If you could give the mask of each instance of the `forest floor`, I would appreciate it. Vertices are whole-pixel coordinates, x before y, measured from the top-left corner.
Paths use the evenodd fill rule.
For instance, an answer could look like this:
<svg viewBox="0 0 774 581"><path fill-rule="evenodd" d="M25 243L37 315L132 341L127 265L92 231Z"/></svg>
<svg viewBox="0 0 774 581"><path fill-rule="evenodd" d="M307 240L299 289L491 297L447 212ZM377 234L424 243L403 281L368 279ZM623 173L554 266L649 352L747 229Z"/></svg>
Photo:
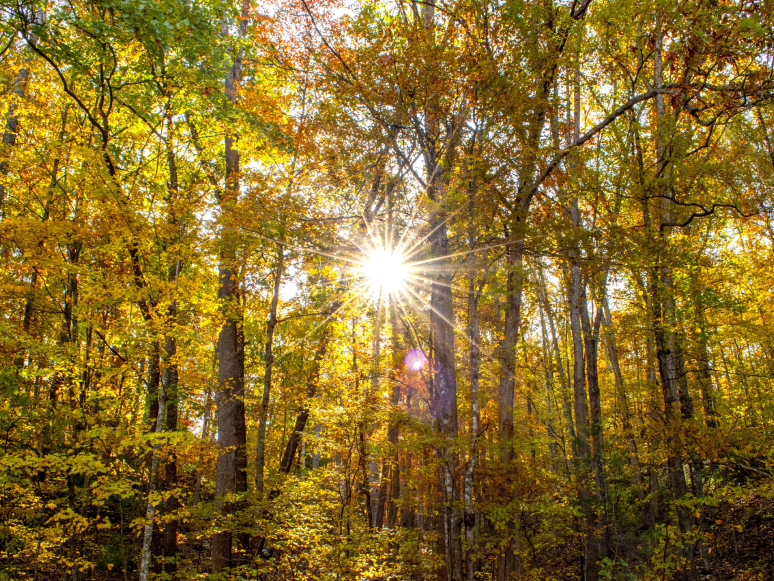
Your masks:
<svg viewBox="0 0 774 581"><path fill-rule="evenodd" d="M709 556L713 571L703 579L715 581L737 580L742 581L768 581L774 579L774 499L758 495L752 495L720 503L706 512L709 537Z"/></svg>

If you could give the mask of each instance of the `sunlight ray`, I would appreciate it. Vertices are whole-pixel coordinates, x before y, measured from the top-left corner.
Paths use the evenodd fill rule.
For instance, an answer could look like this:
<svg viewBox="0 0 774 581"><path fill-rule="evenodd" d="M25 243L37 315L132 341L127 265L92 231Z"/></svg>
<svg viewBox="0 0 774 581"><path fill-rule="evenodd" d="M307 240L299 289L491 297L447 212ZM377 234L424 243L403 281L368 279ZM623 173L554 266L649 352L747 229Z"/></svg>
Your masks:
<svg viewBox="0 0 774 581"><path fill-rule="evenodd" d="M461 293L467 294L469 290L467 286L463 286L458 284L441 282L436 280L431 279L419 274L409 273L406 278L420 284L438 284L454 291L458 291ZM483 291L479 293L481 297L494 298L497 296L490 293L484 293Z"/></svg>
<svg viewBox="0 0 774 581"><path fill-rule="evenodd" d="M359 289L355 289L354 294L340 305L334 311L330 313L321 321L311 329L302 337L301 342L305 341L315 333L319 329L334 319L335 316L365 292L366 288L361 288ZM288 351L275 358L275 362L279 361L292 352L293 351ZM335 304L336 298L340 298L340 294L339 297L334 298L332 304ZM344 291L348 293L353 291Z"/></svg>
<svg viewBox="0 0 774 581"><path fill-rule="evenodd" d="M464 329L459 328L450 322L442 315L432 305L411 289L407 287L407 290L413 294L419 301L430 309L439 316L443 320L452 327L452 328L467 344L476 346L485 358L491 361L496 361L500 371L508 373L514 381L517 379L516 374L509 372L499 358L489 353L487 349L483 348L481 343L472 340Z"/></svg>
<svg viewBox="0 0 774 581"><path fill-rule="evenodd" d="M433 228L430 232L420 239L410 248L405 252L405 257L410 257L414 254L414 250L431 237L437 230L443 226L454 216L462 211L468 205L466 204L449 213L435 228Z"/></svg>
<svg viewBox="0 0 774 581"><path fill-rule="evenodd" d="M409 263L409 266L413 267L455 257L464 256L477 253L496 248L504 247L515 244L520 241L514 241L512 242L506 242L479 247L472 250L466 250L442 256L416 261Z"/></svg>

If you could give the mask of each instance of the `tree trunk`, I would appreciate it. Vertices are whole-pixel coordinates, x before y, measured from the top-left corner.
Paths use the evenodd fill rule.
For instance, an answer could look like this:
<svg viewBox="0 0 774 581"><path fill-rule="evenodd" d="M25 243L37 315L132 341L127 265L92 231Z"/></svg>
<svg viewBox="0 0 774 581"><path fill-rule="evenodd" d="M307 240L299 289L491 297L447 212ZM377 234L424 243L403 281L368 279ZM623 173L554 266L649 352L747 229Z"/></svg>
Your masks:
<svg viewBox="0 0 774 581"><path fill-rule="evenodd" d="M513 462L513 436L514 432L513 417L515 386L516 355L515 350L518 342L523 288L523 263L524 241L522 216L517 214L511 226L512 228L509 237L510 243L506 248L506 266L507 270L506 293L506 309L502 343L500 347L500 378L498 394L498 423L502 460L505 467ZM510 545L507 545L504 554L498 557L497 581L505 581L512 575L517 565L516 557Z"/></svg>
<svg viewBox="0 0 774 581"><path fill-rule="evenodd" d="M710 429L719 428L719 415L717 410L715 390L712 379L706 324L704 313L705 308L699 287L698 272L695 268L692 273L691 285L696 316L696 341L698 360L698 368L697 378L700 385L702 398L705 424Z"/></svg>
<svg viewBox="0 0 774 581"><path fill-rule="evenodd" d="M235 146L235 136L229 130L225 138L225 159L226 165L225 188L218 201L221 208L220 257L218 285L219 312L223 320L218 339L218 389L215 396L218 421L218 454L216 472L216 491L218 508L226 516L236 508L232 504L224 502L225 496L232 493L240 494L247 492L246 429L244 399L244 354L243 315L238 274L237 232L230 222L231 205L238 200L240 188L240 156ZM212 566L214 574L222 572L232 565L232 531L225 530L212 536ZM225 82L225 96L235 105L238 101L237 87L241 79L242 54L240 48L233 58L233 64ZM241 38L245 35L251 0L244 0L239 30ZM239 544L245 545L245 539L242 533Z"/></svg>
<svg viewBox="0 0 774 581"><path fill-rule="evenodd" d="M591 452L589 442L589 409L586 397L586 380L584 366L584 341L581 328L584 315L588 317L584 298L585 294L581 271L581 256L579 242L575 241L568 252L570 276L568 301L570 310L570 322L573 346L573 384L577 447L576 470L578 485L578 495L584 517L584 574L587 581L597 581L599 576L598 563L598 545L596 537L596 522L591 491ZM573 84L573 142L577 142L580 132L580 56L577 52L575 62ZM577 198L571 198L569 205L569 213L576 236L580 232L581 221ZM573 180L577 183L579 175L578 153L571 157L570 170Z"/></svg>
<svg viewBox="0 0 774 581"><path fill-rule="evenodd" d="M139 574L139 581L147 581L150 570L151 559L152 555L151 546L153 538L154 520L157 507L149 500L146 506L144 533ZM161 447L160 440L157 439L153 448L151 460L149 483L149 496L157 490ZM153 432L157 435L161 433L164 422L165 411L167 406L166 395L166 388L169 382L162 382L158 393L157 406L157 414Z"/></svg>
<svg viewBox="0 0 774 581"><path fill-rule="evenodd" d="M176 431L178 419L178 383L177 344L175 335L177 323L177 302L174 297L169 306L167 316L163 366L164 372L165 392L167 396L166 427L168 432ZM167 155L170 178L168 220L177 233L180 228L175 209L179 187L175 154L169 143L169 134L167 140ZM167 521L164 537L165 572L172 574L176 571L178 522L176 518L172 518ZM175 453L171 450L165 468L165 489L170 492L177 487L177 466ZM168 280L172 286L178 278L182 264L179 259L170 266ZM171 494L165 504L166 512L174 514L179 507L179 502L175 494ZM172 120L168 118L169 131L172 132Z"/></svg>
<svg viewBox="0 0 774 581"><path fill-rule="evenodd" d="M647 385L650 402L650 416L654 421L659 419L660 414L657 408L658 390L657 369L657 356L655 338L655 311L651 297L655 297L656 277L653 269L649 269L646 277L647 285L640 283L642 286L647 325L646 344L646 373ZM651 463L648 468L649 488L648 517L649 523L652 527L658 522L659 510L658 494L659 488L658 468ZM643 219L646 229L650 229L651 221L648 201L647 199L643 201ZM649 446L652 458L654 451L658 449L661 443L659 433L655 432ZM638 275L636 280L640 280Z"/></svg>
<svg viewBox="0 0 774 581"><path fill-rule="evenodd" d="M212 410L212 394L209 380L207 384L205 397L204 412L200 442L200 451L198 459L199 467L196 469L193 502L194 507L199 504L201 496L201 483L203 471L201 467L204 462L203 446L210 441L210 429ZM217 349L214 354L217 355Z"/></svg>
<svg viewBox="0 0 774 581"><path fill-rule="evenodd" d="M561 391L563 411L567 430L570 442L572 456L576 457L576 435L573 418L573 411L568 396L568 386L567 377L560 347L559 348L558 337L551 306L548 300L547 289L542 269L538 272L539 278L539 287L542 298L543 306L548 323L551 336L551 342L556 361L556 365L559 375Z"/></svg>
<svg viewBox="0 0 774 581"><path fill-rule="evenodd" d="M474 512L473 505L474 478L478 457L478 436L480 420L479 397L479 383L481 356L479 343L480 339L479 332L478 306L482 290L487 281L488 271L484 272L479 286L476 289L476 257L475 253L476 241L474 222L474 209L475 182L470 185L468 200L468 259L469 263L468 278L468 338L470 345L469 357L471 410L470 443L469 459L465 470L463 483L464 517L466 543L469 548L466 555L466 580L474 581L476 569L476 561L473 557L477 540L476 535L476 524L479 515ZM488 259L485 254L485 264Z"/></svg>
<svg viewBox="0 0 774 581"><path fill-rule="evenodd" d="M679 379L678 358L680 350L675 332L676 318L674 288L670 258L665 252L669 247L670 227L664 226L671 222L670 202L671 172L670 148L668 142L665 100L663 94L655 97L656 109L656 139L657 171L656 186L660 199L659 229L660 233L658 282L654 287L656 291L653 301L656 345L665 406L665 418L668 429L677 429L681 419L677 408L680 398L678 383ZM677 444L668 446L667 461L671 488L674 499L679 502L687 493L681 449ZM662 55L664 32L663 34L660 14L657 18L657 28L654 52L654 83L656 88L663 88ZM692 527L690 514L685 506L677 506L678 527L683 535L688 535ZM692 578L694 567L694 544L688 543L684 551L688 567L687 577Z"/></svg>
<svg viewBox="0 0 774 581"><path fill-rule="evenodd" d="M606 290L599 307L603 315L604 338L611 367L613 371L616 393L619 404L623 431L630 448L630 463L632 467L639 499L643 501L645 497L645 492L637 446L632 423L632 416L625 387L618 357L612 319L609 309Z"/></svg>
<svg viewBox="0 0 774 581"><path fill-rule="evenodd" d="M602 309L597 310L592 327L588 312L588 304L584 289L582 296L581 320L583 329L586 358L586 370L590 408L590 433L592 440L593 450L592 463L595 475L596 493L599 513L597 517L598 526L600 533L598 548L598 560L606 558L608 554L608 535L606 513L607 491L606 473L604 463L604 445L601 410L601 399L598 375L598 343L602 314Z"/></svg>
<svg viewBox="0 0 774 581"><path fill-rule="evenodd" d="M578 495L584 517L584 574L587 579L596 581L598 577L597 560L596 521L592 499L591 484L591 452L589 442L589 411L586 393L583 337L581 327L581 311L585 306L582 301L582 285L580 263L577 249L572 249L570 260L570 287L568 299L570 310L570 322L573 350L573 385L576 437L576 446L575 469L577 477ZM577 200L573 200L571 208L577 215Z"/></svg>
<svg viewBox="0 0 774 581"><path fill-rule="evenodd" d="M402 364L402 346L401 335L398 330L398 304L394 297L390 297L390 303L387 307L390 313L392 362L391 366L390 417L387 430L387 439L389 446L389 455L385 457L383 468L382 484L379 494L379 500L376 519L377 527L382 528L387 496L389 492L389 504L387 508L387 529L395 529L400 491L400 472L398 446L400 428L395 414L399 409L400 392L401 394L399 375Z"/></svg>
<svg viewBox="0 0 774 581"><path fill-rule="evenodd" d="M547 426L549 439L549 458L551 469L556 471L557 442L560 438L555 429L553 419L554 383L553 363L550 348L548 342L542 296L542 292L539 291L539 296L538 307L541 326L542 358L545 376L546 390L547 414ZM562 437L562 443L563 453L565 453L565 443Z"/></svg>
<svg viewBox="0 0 774 581"><path fill-rule="evenodd" d="M374 406L374 399L378 396L380 380L381 333L383 318L383 307L387 302L387 298L382 292L377 299L376 310L374 314L374 320L372 338L369 387L364 399L365 403L363 410L361 433L363 437L361 453L367 469L364 473L364 479L367 483L371 505L370 512L372 519L371 526L381 528L384 515L384 507L383 498L380 502L381 486L375 486L379 479L378 464L375 458L371 459L368 447L368 435L371 430L369 425ZM387 475L383 473L381 478L386 479ZM377 522L377 516L380 516L382 520ZM380 505L382 515L378 515Z"/></svg>
<svg viewBox="0 0 774 581"><path fill-rule="evenodd" d="M277 244L277 260L274 278L273 290L269 316L266 327L265 362L264 367L263 390L256 449L256 469L255 482L257 499L262 499L264 490L265 452L266 438L266 430L272 380L272 370L274 361L273 348L274 333L277 322L277 312L281 281L283 275L285 255L283 245Z"/></svg>
<svg viewBox="0 0 774 581"><path fill-rule="evenodd" d="M508 465L513 459L513 416L515 377L515 351L518 340L523 283L522 278L523 247L524 240L515 240L517 233L512 231L511 236L512 243L506 247L507 271L506 294L506 310L501 353L500 379L498 394L498 425L502 449L503 462Z"/></svg>
<svg viewBox="0 0 774 581"><path fill-rule="evenodd" d="M433 233L430 241L433 255L437 260L434 264L435 275L431 287L431 308L430 323L434 344L432 363L433 380L435 391L435 415L436 425L445 442L439 452L444 499L443 518L449 551L447 558L447 569L450 580L459 581L461 577L460 515L456 504L459 494L456 479L458 461L456 452L452 450L457 433L457 395L454 330L452 325L454 318L451 288L451 264L448 255L448 243L445 213L432 211L430 222ZM432 200L438 202L438 198L431 196Z"/></svg>
<svg viewBox="0 0 774 581"><path fill-rule="evenodd" d="M166 386L165 391L168 395L166 418L166 431L172 432L177 430L178 410L178 372L176 360L177 346L175 336L168 335L165 340L165 357L166 361L165 378ZM164 534L164 540L165 572L172 574L176 571L178 522L176 518L171 518L167 522ZM165 468L165 490L172 491L177 487L177 466L175 453L171 450ZM172 493L164 504L167 514L174 514L179 507L179 503L175 493ZM170 319L176 318L176 305L174 300L169 310Z"/></svg>
<svg viewBox="0 0 774 581"><path fill-rule="evenodd" d="M461 547L461 520L458 505L460 491L456 481L458 456L454 446L457 433L457 395L453 299L451 290L452 274L448 235L447 178L445 167L450 167L456 152L456 127L447 128L445 145L440 131L445 125L439 117L440 111L435 95L430 95L427 106L428 115L420 136L425 145L424 151L427 197L431 203L428 217L430 254L433 260L433 270L431 274L430 333L433 343L431 362L432 383L434 391L433 411L436 428L444 441L437 450L443 502L443 508L440 516L443 545L446 549L446 578L450 581L461 581L462 574ZM422 18L429 49L435 47L435 1L422 4ZM447 119L453 126L457 120Z"/></svg>

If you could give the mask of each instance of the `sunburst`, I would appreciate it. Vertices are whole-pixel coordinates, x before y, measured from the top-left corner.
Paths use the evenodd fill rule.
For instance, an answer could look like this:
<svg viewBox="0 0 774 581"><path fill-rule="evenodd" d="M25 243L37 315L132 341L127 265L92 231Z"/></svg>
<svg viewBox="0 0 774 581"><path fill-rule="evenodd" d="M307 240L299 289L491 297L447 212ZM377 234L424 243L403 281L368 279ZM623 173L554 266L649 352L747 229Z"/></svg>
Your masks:
<svg viewBox="0 0 774 581"><path fill-rule="evenodd" d="M367 253L363 261L361 270L370 291L373 296L396 294L404 287L410 275L409 266L404 256L394 249L385 247L383 248L376 248Z"/></svg>
<svg viewBox="0 0 774 581"><path fill-rule="evenodd" d="M337 305L326 317L308 330L306 337L310 336L332 319L361 301L374 304L377 313L396 309L398 315L411 330L416 345L405 363L408 370L417 371L427 366L429 357L419 344L421 334L415 325L416 317L437 317L449 325L463 342L473 342L467 332L441 313L427 296L433 285L441 284L459 292L468 292L468 288L453 284L448 278L440 283L438 276L453 267L448 261L505 245L493 244L474 250L466 250L437 257L427 256L428 241L435 232L409 226L398 235L389 220L381 228L374 222L368 223L357 235L342 229L340 235L345 244L337 249L325 250L308 245L288 244L301 251L313 253L331 260L339 274L335 301ZM332 288L329 278L312 284Z"/></svg>

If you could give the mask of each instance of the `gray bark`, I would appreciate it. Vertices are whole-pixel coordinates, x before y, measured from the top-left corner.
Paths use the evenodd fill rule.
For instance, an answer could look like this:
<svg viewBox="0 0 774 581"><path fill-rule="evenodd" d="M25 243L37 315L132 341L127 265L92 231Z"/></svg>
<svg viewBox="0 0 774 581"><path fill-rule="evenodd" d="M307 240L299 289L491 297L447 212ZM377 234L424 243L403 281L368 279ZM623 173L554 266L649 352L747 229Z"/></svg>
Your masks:
<svg viewBox="0 0 774 581"><path fill-rule="evenodd" d="M153 522L157 507L149 500L146 506L146 512L143 542L139 574L139 581L147 581L149 573L150 563L152 554L151 549L153 534ZM158 471L160 463L160 457L161 445L159 439L154 444L151 461L149 484L149 492L151 495L156 492L158 485ZM160 434L163 426L166 407L166 387L165 382L162 382L161 387L158 393L158 410L154 427L154 433Z"/></svg>
<svg viewBox="0 0 774 581"><path fill-rule="evenodd" d="M442 120L438 118L441 110L432 98L427 106L427 121L418 131L424 144L423 151L426 179L426 194L431 204L428 218L430 254L433 259L433 271L431 277L430 328L433 344L431 363L433 394L433 413L436 427L444 441L437 451L440 468L440 483L444 498L441 519L442 540L446 555L446 576L451 581L462 581L461 516L458 505L460 491L456 481L459 460L453 444L458 432L457 409L457 393L453 301L451 289L452 274L448 234L446 177L444 167L453 165L450 161L456 153L456 134L461 120L446 119L452 126L445 136L445 143L441 136ZM422 19L429 47L435 47L435 1L431 1L422 4Z"/></svg>
<svg viewBox="0 0 774 581"><path fill-rule="evenodd" d="M676 426L679 421L678 406L680 400L678 359L680 350L675 332L676 318L673 277L669 259L663 252L660 257L659 280L656 286L657 295L653 300L656 343L665 407L665 418L668 426ZM660 196L660 225L671 223L671 203L669 199L672 176L665 99L660 93L656 98L656 139L657 171L656 191ZM687 492L683 462L679 446L669 446L667 460L671 488L674 499L681 500ZM654 86L658 89L663 87L662 53L664 36L660 14L657 20L657 27L654 52ZM687 535L692 527L690 512L684 507L678 505L677 514L680 531ZM690 570L689 577L694 568L694 544L687 544L685 554ZM669 228L661 228L660 246L666 250L669 246Z"/></svg>
<svg viewBox="0 0 774 581"><path fill-rule="evenodd" d="M547 422L548 434L551 439L549 443L549 458L552 471L556 469L555 459L557 455L557 443L561 438L562 444L562 449L565 459L565 467L567 469L564 437L558 434L554 426L553 409L554 405L555 393L553 366L553 360L547 334L542 297L542 292L539 290L539 299L538 304L541 327L542 351L542 357L545 376L547 409Z"/></svg>
<svg viewBox="0 0 774 581"><path fill-rule="evenodd" d="M573 411L568 396L568 386L567 377L560 347L559 348L558 337L551 306L548 300L547 289L542 269L538 271L539 279L539 290L544 310L549 326L552 349L556 360L556 367L559 374L563 412L566 426L571 446L571 451L573 458L576 453L576 436L573 417Z"/></svg>
<svg viewBox="0 0 774 581"><path fill-rule="evenodd" d="M273 346L274 334L277 323L277 312L279 295L284 268L285 253L282 245L278 243L277 254L277 261L275 270L271 304L266 329L265 359L262 397L256 449L256 473L255 478L256 494L258 499L263 498L264 488L266 430L272 380L272 370L274 361Z"/></svg>
<svg viewBox="0 0 774 581"><path fill-rule="evenodd" d="M475 181L472 180L468 198L468 259L469 263L468 276L468 338L470 345L469 357L471 410L470 445L469 459L464 474L463 489L465 533L468 546L473 547L477 540L477 529L476 524L480 517L473 509L474 476L478 459L478 436L480 420L479 394L480 366L481 361L478 310L482 290L487 281L488 271L484 272L480 285L476 288L476 257L475 253L476 241L474 222L474 209ZM471 581L475 578L476 561L473 557L473 550L469 548L466 558L466 578ZM488 258L485 254L485 264Z"/></svg>
<svg viewBox="0 0 774 581"><path fill-rule="evenodd" d="M576 431L576 469L578 477L578 495L584 516L584 575L588 581L595 581L599 578L598 561L599 557L596 527L596 518L592 502L591 483L592 456L589 441L589 434L593 438L596 450L595 459L599 456L599 444L593 422L590 430L589 406L586 393L586 374L584 368L584 337L582 331L583 317L588 318L582 274L580 244L575 240L568 252L570 277L568 300L573 348L573 385ZM573 83L573 142L577 142L580 134L580 53L576 53ZM587 352L591 347L591 353L585 353L591 363L592 375L589 387L592 409L592 423L596 418L598 409L594 400L595 391L598 398L598 386L591 385L596 379L596 345L591 341L585 344ZM569 203L569 213L576 236L581 232L581 220L577 197L573 197ZM576 151L571 158L570 167L572 178L577 185L579 170L578 156ZM599 471L595 469L597 484L599 490L600 476Z"/></svg>
<svg viewBox="0 0 774 581"><path fill-rule="evenodd" d="M379 479L377 459L371 459L366 436L370 430L369 426L371 411L374 405L374 399L379 393L379 381L381 349L381 334L383 315L382 305L387 303L388 297L383 294L378 297L374 318L371 351L370 378L368 391L366 395L361 428L363 439L361 453L363 462L371 469L364 472L364 478L368 480L367 485L369 491L373 491L370 495L370 513L372 517L371 527L381 528L383 523L384 509L383 497L380 502L381 487L372 487ZM382 479L386 479L387 474L383 470ZM381 514L379 514L379 507L381 507ZM377 520L378 515L382 520Z"/></svg>
<svg viewBox="0 0 774 581"><path fill-rule="evenodd" d="M512 440L513 436L513 416L516 356L515 351L518 342L523 286L522 274L524 238L516 240L506 248L506 265L507 271L506 294L506 309L502 343L500 349L501 364L500 369L500 378L498 392L498 427L503 448L502 453L505 464L511 463L513 456ZM512 232L511 237L516 238L517 234ZM520 224L514 224L514 229L518 228Z"/></svg>
<svg viewBox="0 0 774 581"><path fill-rule="evenodd" d="M696 342L698 361L698 370L697 377L701 391L705 425L709 428L714 429L719 427L719 416L717 409L715 388L712 380L711 361L709 353L706 323L704 312L705 308L699 288L698 273L695 269L692 273L692 291L695 310L697 331L696 336Z"/></svg>
<svg viewBox="0 0 774 581"><path fill-rule="evenodd" d="M598 349L600 326L602 315L602 310L598 308L592 326L588 313L588 304L584 290L582 298L583 307L581 311L581 319L583 330L586 359L586 370L590 408L590 433L593 449L592 463L595 475L596 493L599 513L598 518L598 528L602 529L598 548L599 552L598 558L602 559L607 556L608 546L607 539L608 535L606 517L607 483L604 459L604 443L601 410L601 398L598 375Z"/></svg>
<svg viewBox="0 0 774 581"><path fill-rule="evenodd" d="M210 427L212 410L211 408L212 404L211 400L212 396L210 383L208 381L205 395L204 414L202 422L202 429L200 441L202 446L210 441ZM193 502L194 506L198 504L200 500L201 492L202 468L196 470ZM203 465L204 459L203 452L199 453L199 465Z"/></svg>
<svg viewBox="0 0 774 581"><path fill-rule="evenodd" d="M383 526L386 506L387 518L387 529L393 529L396 523L398 502L400 491L400 472L398 452L399 434L399 427L395 414L398 410L400 395L400 385L397 374L402 362L402 347L401 334L398 329L398 305L394 297L390 297L391 304L387 305L390 315L392 360L390 374L390 407L387 436L390 452L384 459L382 473L382 479L376 513L376 524L379 529ZM389 495L389 505L387 505L388 493Z"/></svg>
<svg viewBox="0 0 774 581"><path fill-rule="evenodd" d="M231 513L235 507L223 500L229 493L243 493L247 491L246 432L244 398L244 355L243 316L239 283L236 232L230 224L229 206L238 199L240 190L240 155L235 146L236 139L232 131L227 131L225 139L225 159L226 165L225 188L218 200L221 209L220 258L218 285L219 312L223 320L218 339L218 389L215 396L218 421L218 454L216 472L216 492L218 507L224 515ZM222 572L232 565L232 534L229 530L213 534L212 545L212 567L214 573ZM238 101L237 87L241 79L242 59L241 50L237 50L230 70L225 81L224 91L227 98L234 106ZM239 28L240 38L246 34L247 18L250 8L250 0L244 0ZM242 545L246 539L240 538Z"/></svg>
<svg viewBox="0 0 774 581"><path fill-rule="evenodd" d="M163 367L164 371L163 380L166 384L165 391L167 395L166 429L171 432L177 430L178 416L178 383L179 377L177 361L177 343L174 331L177 324L177 302L174 298L168 307L167 320L168 329L165 336ZM172 127L171 115L168 119L169 132L167 136L167 158L169 174L168 221L176 232L180 232L179 220L175 210L179 185L175 154L170 142ZM172 518L167 521L164 533L164 555L166 560L164 570L167 574L172 574L176 571L178 522L176 518ZM165 468L165 487L167 491L174 490L177 485L177 464L175 454L170 452ZM179 278L181 267L181 262L178 258L169 268L168 280L172 285ZM173 513L180 507L177 497L172 493L165 504L166 513Z"/></svg>
<svg viewBox="0 0 774 581"><path fill-rule="evenodd" d="M643 501L645 492L637 445L633 429L632 416L620 366L616 344L613 323L608 304L606 291L603 296L602 303L599 307L603 314L603 321L604 338L611 367L613 371L616 393L620 411L623 431L630 450L630 461L634 475L638 497Z"/></svg>

